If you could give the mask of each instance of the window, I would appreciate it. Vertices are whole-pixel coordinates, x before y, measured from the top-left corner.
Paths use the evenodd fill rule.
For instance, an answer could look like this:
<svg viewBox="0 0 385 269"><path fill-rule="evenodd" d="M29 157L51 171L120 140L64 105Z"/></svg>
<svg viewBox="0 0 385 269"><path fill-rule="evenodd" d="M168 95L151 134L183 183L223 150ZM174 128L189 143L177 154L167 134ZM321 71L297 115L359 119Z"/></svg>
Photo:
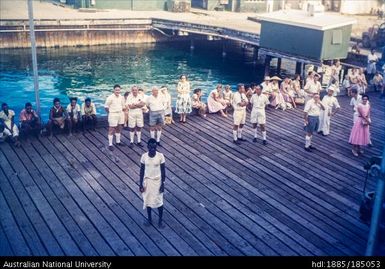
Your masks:
<svg viewBox="0 0 385 269"><path fill-rule="evenodd" d="M333 30L332 37L332 43L333 45L337 45L342 43L342 30Z"/></svg>

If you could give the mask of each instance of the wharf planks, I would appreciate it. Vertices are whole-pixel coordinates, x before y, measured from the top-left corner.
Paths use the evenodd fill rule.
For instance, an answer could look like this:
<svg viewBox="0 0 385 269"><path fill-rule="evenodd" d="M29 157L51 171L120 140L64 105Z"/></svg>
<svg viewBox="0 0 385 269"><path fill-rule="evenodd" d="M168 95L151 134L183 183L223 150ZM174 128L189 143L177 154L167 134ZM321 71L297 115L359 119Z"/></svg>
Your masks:
<svg viewBox="0 0 385 269"><path fill-rule="evenodd" d="M77 133L72 137L61 135L32 139L30 143L24 141L20 149L7 144L0 144L0 242L0 255L69 255L73 256L118 255L194 256L199 255L283 255L287 256L338 255L364 255L369 227L360 221L358 212L365 175L363 166L369 157L381 154L385 139L385 102L373 93L370 101L372 105L372 122L371 131L374 147L365 149L365 155L357 158L351 154L351 147L347 142L352 124L352 115L348 97L338 97L342 108L332 121L332 132L327 138L314 134L315 153L304 152L303 107L287 111L268 109L267 114L268 146L252 142L253 131L247 122L243 135L248 141L237 146L232 143L232 117L226 118L210 114L206 119L190 115L187 124L165 126L159 151L165 154L167 171L165 198L165 229L142 226L146 216L138 189L140 157L147 147L115 148L114 153L107 150L106 126L98 128L96 132ZM368 190L375 190L375 181L369 177ZM129 143L129 132L123 131L122 142ZM147 125L142 135L144 142L150 137ZM158 212L154 210L154 220L155 224Z"/></svg>

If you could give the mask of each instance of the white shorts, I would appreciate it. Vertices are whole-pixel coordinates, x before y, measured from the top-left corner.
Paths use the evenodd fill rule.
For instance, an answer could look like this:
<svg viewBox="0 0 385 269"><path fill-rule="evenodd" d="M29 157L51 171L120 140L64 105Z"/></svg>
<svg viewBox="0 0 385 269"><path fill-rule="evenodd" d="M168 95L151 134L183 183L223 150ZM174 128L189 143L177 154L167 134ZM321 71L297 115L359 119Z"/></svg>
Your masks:
<svg viewBox="0 0 385 269"><path fill-rule="evenodd" d="M129 115L129 121L128 119L129 125L128 123L129 128L133 128L137 127L142 128L144 125L143 114L142 112L136 113L138 112L130 112Z"/></svg>
<svg viewBox="0 0 385 269"><path fill-rule="evenodd" d="M8 129L6 128L4 129L4 133L5 135L14 137L19 136L19 130L16 124L13 125L12 133L9 131L11 130L9 130L11 126L9 125L11 124L7 124L5 125L9 128Z"/></svg>
<svg viewBox="0 0 385 269"><path fill-rule="evenodd" d="M233 114L234 121L234 125L236 125L245 124L246 120L246 110L235 110Z"/></svg>
<svg viewBox="0 0 385 269"><path fill-rule="evenodd" d="M256 124L264 125L266 122L266 117L265 110L263 109L255 109L257 110L252 110L251 113L250 117L250 121L253 125L254 124L258 123Z"/></svg>
<svg viewBox="0 0 385 269"><path fill-rule="evenodd" d="M108 115L108 122L110 127L116 127L120 124L124 124L124 113L123 111L121 112L110 112Z"/></svg>

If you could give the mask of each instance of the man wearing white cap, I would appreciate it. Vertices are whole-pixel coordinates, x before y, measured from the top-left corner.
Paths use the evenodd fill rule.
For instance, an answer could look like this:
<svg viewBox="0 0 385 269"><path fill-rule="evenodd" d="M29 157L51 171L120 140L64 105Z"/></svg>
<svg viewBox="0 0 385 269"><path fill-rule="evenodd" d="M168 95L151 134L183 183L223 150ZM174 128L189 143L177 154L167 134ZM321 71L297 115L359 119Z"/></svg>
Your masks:
<svg viewBox="0 0 385 269"><path fill-rule="evenodd" d="M339 103L336 97L332 96L334 95L335 87L332 86L328 88L328 94L323 97L322 102L326 110L322 110L319 117L319 123L318 132L319 134L323 134L325 136L329 135L330 131L330 127L331 117L333 116L339 111L340 107ZM334 112L333 110L334 107Z"/></svg>

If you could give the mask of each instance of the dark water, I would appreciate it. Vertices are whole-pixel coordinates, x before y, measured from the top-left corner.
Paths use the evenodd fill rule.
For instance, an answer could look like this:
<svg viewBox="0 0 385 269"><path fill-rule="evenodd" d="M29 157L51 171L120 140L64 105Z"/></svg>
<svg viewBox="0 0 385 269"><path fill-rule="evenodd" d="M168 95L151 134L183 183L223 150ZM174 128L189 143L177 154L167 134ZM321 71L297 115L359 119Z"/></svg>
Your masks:
<svg viewBox="0 0 385 269"><path fill-rule="evenodd" d="M40 93L42 116L46 120L54 97L59 97L64 105L68 105L68 97L77 97L82 101L87 97L91 97L95 103L99 114L104 115L103 103L112 90L113 84L121 84L123 92L135 84L143 87L149 95L151 86L167 85L175 101L175 87L180 74L187 74L193 88L201 87L204 92L204 100L217 83L229 84L234 87L238 83L260 82L263 75L263 67L249 64L240 56L229 55L223 59L220 49L200 47L191 52L189 44L183 43L176 44L157 44L121 46L105 46L74 48L64 48L38 49L38 61ZM28 100L35 104L30 49L0 50L0 102L6 102L18 114Z"/></svg>

